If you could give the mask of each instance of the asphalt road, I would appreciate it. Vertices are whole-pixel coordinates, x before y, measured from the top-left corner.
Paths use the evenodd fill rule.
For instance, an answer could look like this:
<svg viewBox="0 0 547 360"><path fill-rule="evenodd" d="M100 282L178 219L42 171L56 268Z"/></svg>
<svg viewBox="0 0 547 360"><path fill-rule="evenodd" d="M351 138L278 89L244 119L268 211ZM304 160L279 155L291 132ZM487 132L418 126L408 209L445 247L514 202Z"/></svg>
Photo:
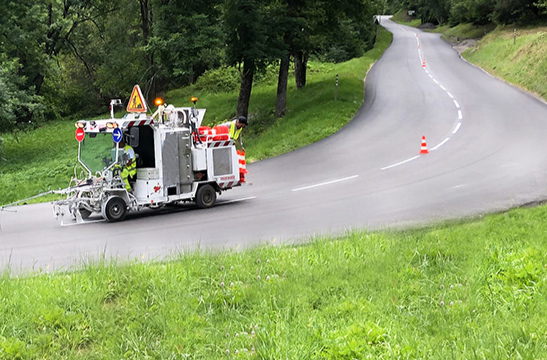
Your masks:
<svg viewBox="0 0 547 360"><path fill-rule="evenodd" d="M249 165L248 181L253 184L224 192L213 209L198 210L190 205L132 214L122 223L95 222L82 225L61 226L55 221L49 203L18 207L16 212L0 212L0 268L10 267L14 271L67 269L102 258L141 259L159 259L199 247L203 249L239 249L262 243L282 243L304 241L313 236L339 234L351 229L373 230L429 223L441 220L474 216L547 199L547 104L491 76L460 59L458 53L436 35L395 24L384 17L381 23L394 34L393 43L368 74L363 106L353 120L337 134L295 152ZM426 137L429 154L419 155L422 137Z"/></svg>

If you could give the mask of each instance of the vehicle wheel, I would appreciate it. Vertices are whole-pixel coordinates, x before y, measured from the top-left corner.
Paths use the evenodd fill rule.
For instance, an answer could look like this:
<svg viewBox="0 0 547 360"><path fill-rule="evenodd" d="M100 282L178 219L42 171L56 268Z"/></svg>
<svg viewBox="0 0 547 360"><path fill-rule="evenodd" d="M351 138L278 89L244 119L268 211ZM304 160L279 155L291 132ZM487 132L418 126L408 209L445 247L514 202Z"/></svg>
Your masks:
<svg viewBox="0 0 547 360"><path fill-rule="evenodd" d="M205 184L200 187L197 192L195 200L197 206L202 209L209 208L213 206L216 200L216 192L213 187L209 184Z"/></svg>
<svg viewBox="0 0 547 360"><path fill-rule="evenodd" d="M107 201L103 209L103 217L109 221L112 222L120 221L124 219L127 213L127 206L125 202L122 198L118 197L110 197Z"/></svg>

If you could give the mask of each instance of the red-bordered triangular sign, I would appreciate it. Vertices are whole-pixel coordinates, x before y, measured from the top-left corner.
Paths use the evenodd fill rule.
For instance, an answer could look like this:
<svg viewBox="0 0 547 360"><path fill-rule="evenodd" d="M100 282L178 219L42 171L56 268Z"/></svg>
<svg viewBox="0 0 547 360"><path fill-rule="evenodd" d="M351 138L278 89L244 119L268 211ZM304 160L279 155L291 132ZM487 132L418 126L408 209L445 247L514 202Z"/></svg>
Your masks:
<svg viewBox="0 0 547 360"><path fill-rule="evenodd" d="M129 102L127 106L127 112L141 112L146 113L148 109L146 102L143 96L140 88L139 85L135 85L132 92Z"/></svg>

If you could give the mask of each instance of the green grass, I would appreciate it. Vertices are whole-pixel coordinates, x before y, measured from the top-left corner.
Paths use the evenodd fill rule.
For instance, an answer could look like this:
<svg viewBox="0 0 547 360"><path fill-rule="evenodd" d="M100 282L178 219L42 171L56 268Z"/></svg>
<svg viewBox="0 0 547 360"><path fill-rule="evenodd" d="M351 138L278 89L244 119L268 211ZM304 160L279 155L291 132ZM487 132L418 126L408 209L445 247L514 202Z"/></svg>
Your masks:
<svg viewBox="0 0 547 360"><path fill-rule="evenodd" d="M462 54L466 59L478 65L494 75L502 78L520 87L539 95L542 99L547 99L547 85L545 81L547 72L547 27L524 29L517 29L516 45L514 39L513 28L504 28L500 27L486 36L473 48L467 50Z"/></svg>
<svg viewBox="0 0 547 360"><path fill-rule="evenodd" d="M464 24L459 24L453 27L449 27L448 25L438 27L434 30L432 32L442 33L444 39L450 41L455 42L467 39L476 39L481 38L496 28L494 24L479 25L475 25L470 23L462 23Z"/></svg>
<svg viewBox="0 0 547 360"><path fill-rule="evenodd" d="M217 254L198 252L179 256L172 261L159 263L89 264L81 271L10 278L7 274L0 278L0 359L345 359L390 358L429 359L510 358L541 359L547 357L547 282L547 231L544 225L547 206L532 209L518 209L472 222L442 225L409 231L376 233L352 232L339 239L312 239L309 244L297 246L265 246L240 252L232 251Z"/></svg>
<svg viewBox="0 0 547 360"><path fill-rule="evenodd" d="M339 64L326 64L310 61L306 86L298 91L295 87L294 79L290 77L287 99L287 113L282 119L275 119L274 115L276 87L276 73L263 75L263 80L253 87L250 105L250 125L242 133L248 161L251 162L285 153L317 141L336 132L350 120L361 105L364 94L364 86L363 81L369 68L381 55L391 42L391 34L386 31L381 31L376 47L360 58ZM0 162L0 206L53 189L65 188L74 172L74 168L77 164L77 143L74 137L74 119L49 123L34 131L12 135L1 135L4 139L2 157L6 159ZM198 107L207 109L203 125L215 125L234 117L238 94L237 91L214 93L190 87L173 91L167 94L167 103L172 103L177 106L191 106L190 97L195 96L199 97ZM334 102L335 88L335 78L339 74L338 100Z"/></svg>

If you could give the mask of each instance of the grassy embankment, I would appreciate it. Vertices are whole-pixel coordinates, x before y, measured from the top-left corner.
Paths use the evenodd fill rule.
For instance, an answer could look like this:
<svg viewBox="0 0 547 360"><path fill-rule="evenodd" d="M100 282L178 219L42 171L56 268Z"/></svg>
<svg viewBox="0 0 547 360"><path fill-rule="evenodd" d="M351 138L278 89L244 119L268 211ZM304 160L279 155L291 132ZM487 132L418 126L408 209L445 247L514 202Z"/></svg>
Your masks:
<svg viewBox="0 0 547 360"><path fill-rule="evenodd" d="M476 46L465 51L463 55L467 60L478 65L490 73L537 95L547 100L547 27L517 29L515 43L514 34L514 27L507 27L499 27L485 36Z"/></svg>
<svg viewBox="0 0 547 360"><path fill-rule="evenodd" d="M272 113L275 107L277 76L274 70L263 76L263 80L253 87L250 109L250 125L243 134L248 161L254 161L282 154L314 142L334 133L349 121L358 109L363 99L363 80L370 67L379 57L391 41L391 35L383 30L376 48L366 53L363 57L340 64L328 64L310 61L309 65L307 86L297 91L293 81L289 82L287 101L287 113L283 118L276 120ZM47 191L66 187L77 163L77 143L74 137L74 118L47 124L35 131L17 134L17 138L11 135L4 135L3 154L5 161L0 161L0 206ZM191 106L190 96L199 96L198 107L207 109L203 125L214 125L231 118L234 114L238 95L238 91L214 92L214 86L199 90L199 85L169 92L166 101L177 106ZM335 80L338 73L339 83L337 101L334 100L335 88Z"/></svg>
<svg viewBox="0 0 547 360"><path fill-rule="evenodd" d="M0 359L182 359L281 358L285 359L448 358L514 358L537 359L547 358L547 282L547 232L544 225L547 207L519 209L470 222L444 225L410 231L374 233L351 233L341 239L314 239L306 246L267 246L241 252L187 254L166 263L88 265L81 271L65 274L45 274L16 278L5 275L0 280L0 310L2 322L0 333Z"/></svg>

